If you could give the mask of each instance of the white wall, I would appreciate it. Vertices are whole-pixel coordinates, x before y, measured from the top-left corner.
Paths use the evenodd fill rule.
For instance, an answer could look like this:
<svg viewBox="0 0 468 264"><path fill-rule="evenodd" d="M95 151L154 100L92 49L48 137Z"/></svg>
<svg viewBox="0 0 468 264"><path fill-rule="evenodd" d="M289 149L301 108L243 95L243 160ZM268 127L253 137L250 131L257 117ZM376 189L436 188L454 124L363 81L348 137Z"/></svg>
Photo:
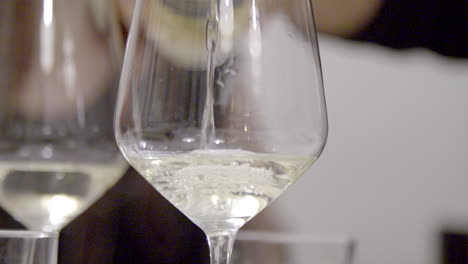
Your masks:
<svg viewBox="0 0 468 264"><path fill-rule="evenodd" d="M350 234L358 240L359 264L423 264L438 263L438 230L448 223L468 227L468 62L453 61L422 50L399 52L367 44L351 43L327 37L321 35L320 42L330 125L329 140L323 155L307 174L264 212L276 216L283 230L314 234Z"/></svg>

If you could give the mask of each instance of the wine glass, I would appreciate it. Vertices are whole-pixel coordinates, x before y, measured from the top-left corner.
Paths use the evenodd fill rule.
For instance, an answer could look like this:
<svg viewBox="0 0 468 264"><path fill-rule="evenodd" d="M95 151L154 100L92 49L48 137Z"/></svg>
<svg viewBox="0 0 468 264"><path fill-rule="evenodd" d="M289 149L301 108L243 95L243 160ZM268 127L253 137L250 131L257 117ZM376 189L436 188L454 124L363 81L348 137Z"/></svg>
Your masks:
<svg viewBox="0 0 468 264"><path fill-rule="evenodd" d="M6 15L0 19L0 35L2 60L0 117L0 205L18 221L31 230L52 231L58 232L93 203L123 175L128 166L115 143L112 123L114 114L118 80L123 54L123 41L117 17L117 10L112 0L73 1L60 0L1 0L0 9Z"/></svg>
<svg viewBox="0 0 468 264"><path fill-rule="evenodd" d="M168 200L205 232L209 245L212 264L228 263L236 233L249 220L274 200L302 175L314 162L323 150L327 135L327 119L317 42L310 0L136 0L132 18L120 85L114 126L118 145L130 164Z"/></svg>

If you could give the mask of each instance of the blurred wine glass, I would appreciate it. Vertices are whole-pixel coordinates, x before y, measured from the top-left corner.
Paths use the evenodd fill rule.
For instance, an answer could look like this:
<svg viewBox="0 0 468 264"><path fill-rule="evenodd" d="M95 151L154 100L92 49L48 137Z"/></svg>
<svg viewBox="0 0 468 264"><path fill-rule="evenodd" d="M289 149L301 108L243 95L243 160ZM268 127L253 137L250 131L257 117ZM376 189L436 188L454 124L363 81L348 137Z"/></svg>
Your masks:
<svg viewBox="0 0 468 264"><path fill-rule="evenodd" d="M0 5L0 87L0 205L18 221L31 230L58 231L85 210L117 182L127 168L127 164L120 154L114 140L112 124L116 95L116 80L119 74L123 51L123 42L114 2L110 0L1 0Z"/></svg>

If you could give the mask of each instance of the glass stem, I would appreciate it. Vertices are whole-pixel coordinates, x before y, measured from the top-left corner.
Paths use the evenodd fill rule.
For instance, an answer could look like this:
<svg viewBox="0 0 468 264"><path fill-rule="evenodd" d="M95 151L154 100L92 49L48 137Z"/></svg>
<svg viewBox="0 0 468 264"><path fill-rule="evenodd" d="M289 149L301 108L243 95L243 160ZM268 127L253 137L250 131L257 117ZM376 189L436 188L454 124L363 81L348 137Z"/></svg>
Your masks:
<svg viewBox="0 0 468 264"><path fill-rule="evenodd" d="M236 235L237 232L229 231L223 231L225 232L211 233L207 233L207 238L210 250L210 254L211 264L229 264L231 256Z"/></svg>

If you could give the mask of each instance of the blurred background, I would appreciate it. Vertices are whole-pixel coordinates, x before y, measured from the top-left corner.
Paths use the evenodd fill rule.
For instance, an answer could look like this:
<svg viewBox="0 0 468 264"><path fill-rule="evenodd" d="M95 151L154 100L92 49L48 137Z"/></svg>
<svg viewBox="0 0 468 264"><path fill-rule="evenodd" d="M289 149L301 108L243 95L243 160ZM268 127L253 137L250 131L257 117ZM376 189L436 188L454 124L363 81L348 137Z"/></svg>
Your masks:
<svg viewBox="0 0 468 264"><path fill-rule="evenodd" d="M465 0L438 1L370 0L313 0L317 24L330 126L328 142L323 155L312 168L287 192L244 228L322 235L349 235L357 240L357 263L446 264L468 263L468 142L468 79L467 4ZM207 248L202 233L169 204L138 175L131 170L101 199L62 231L60 260L64 263L199 263L206 261ZM121 0L113 2L119 6L122 28L126 32L133 1ZM23 228L5 212L1 212L0 229ZM294 56L294 50L290 50L277 56ZM0 67L8 67L7 61L1 60ZM7 15L4 10L0 10L0 20ZM1 46L7 40L1 39Z"/></svg>
<svg viewBox="0 0 468 264"><path fill-rule="evenodd" d="M349 234L358 240L358 263L467 263L467 239L462 237L468 233L468 211L466 205L468 201L468 165L466 161L468 154L468 106L465 99L468 95L468 66L466 62L443 57L425 49L397 51L370 44L349 42L321 34L319 38L321 50L330 126L328 143L322 156L306 175L282 197L265 210L273 215L276 210L282 229L298 232L325 234ZM457 239L461 243L446 249L456 261L449 261L448 256L443 257L444 244L451 243L452 239Z"/></svg>

